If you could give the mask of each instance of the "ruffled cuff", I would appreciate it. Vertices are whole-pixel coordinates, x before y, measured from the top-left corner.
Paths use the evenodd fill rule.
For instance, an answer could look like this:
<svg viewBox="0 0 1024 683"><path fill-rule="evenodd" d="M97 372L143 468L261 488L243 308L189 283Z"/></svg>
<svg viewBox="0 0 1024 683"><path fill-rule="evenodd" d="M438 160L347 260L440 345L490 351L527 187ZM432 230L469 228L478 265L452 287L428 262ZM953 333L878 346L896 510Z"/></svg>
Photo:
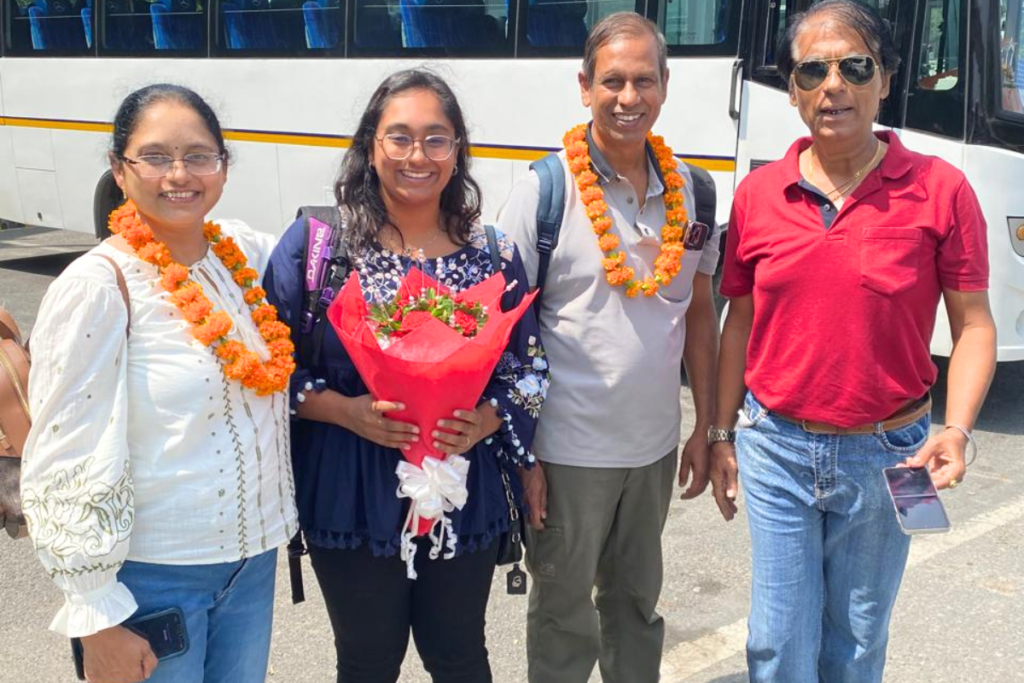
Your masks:
<svg viewBox="0 0 1024 683"><path fill-rule="evenodd" d="M83 594L65 594L66 601L50 624L50 629L70 638L88 636L122 623L138 610L138 606L131 592L123 583L112 581L97 589Z"/></svg>
<svg viewBox="0 0 1024 683"><path fill-rule="evenodd" d="M297 368L292 376L290 384L290 414L294 417L297 412L298 405L305 401L306 396L311 392L319 392L324 390L327 385L326 380L321 378L315 378L311 372L302 368Z"/></svg>
<svg viewBox="0 0 1024 683"><path fill-rule="evenodd" d="M535 455L525 445L516 432L512 414L495 398L490 398L489 403L496 411L498 417L502 419L501 427L493 434L484 440L485 445L494 450L496 457L513 468L522 466L528 469L533 467L536 461Z"/></svg>

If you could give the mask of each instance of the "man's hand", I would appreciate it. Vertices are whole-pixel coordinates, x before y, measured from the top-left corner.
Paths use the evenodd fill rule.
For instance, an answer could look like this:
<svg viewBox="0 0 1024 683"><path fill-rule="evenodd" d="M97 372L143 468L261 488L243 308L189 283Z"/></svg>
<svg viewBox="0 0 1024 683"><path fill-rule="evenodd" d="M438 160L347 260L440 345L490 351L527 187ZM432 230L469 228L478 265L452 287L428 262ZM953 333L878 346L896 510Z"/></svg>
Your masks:
<svg viewBox="0 0 1024 683"><path fill-rule="evenodd" d="M84 668L86 679L89 683L138 683L149 678L159 664L148 642L124 627L116 626L82 638Z"/></svg>
<svg viewBox="0 0 1024 683"><path fill-rule="evenodd" d="M930 437L918 453L905 461L904 465L908 467L928 467L934 484L938 490L948 488L952 480L962 481L966 472L965 458L966 438L958 429L947 429Z"/></svg>
<svg viewBox="0 0 1024 683"><path fill-rule="evenodd" d="M708 481L709 448L707 434L707 430L698 428L693 432L684 445L680 457L678 481L680 487L686 487L688 480L691 484L681 495L681 499L692 499L697 497L705 491Z"/></svg>
<svg viewBox="0 0 1024 683"><path fill-rule="evenodd" d="M710 460L710 480L713 490L713 495L723 517L727 522L732 520L736 514L738 509L736 503L739 488L738 475L738 468L735 450L735 444L725 441L712 444Z"/></svg>
<svg viewBox="0 0 1024 683"><path fill-rule="evenodd" d="M537 461L532 469L520 468L519 473L524 486L524 498L529 510L528 522L533 529L540 531L545 528L544 521L547 516L547 485L546 478L541 462Z"/></svg>

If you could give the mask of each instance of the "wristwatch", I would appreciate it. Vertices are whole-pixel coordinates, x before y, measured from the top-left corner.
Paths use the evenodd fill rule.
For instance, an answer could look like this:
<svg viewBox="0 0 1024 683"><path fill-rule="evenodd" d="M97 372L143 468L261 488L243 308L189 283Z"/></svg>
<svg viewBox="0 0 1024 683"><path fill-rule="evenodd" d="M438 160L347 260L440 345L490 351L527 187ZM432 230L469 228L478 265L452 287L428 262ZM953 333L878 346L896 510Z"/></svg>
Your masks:
<svg viewBox="0 0 1024 683"><path fill-rule="evenodd" d="M708 429L708 440L709 446L719 442L725 442L734 443L736 438L736 431L729 429L723 429L712 427Z"/></svg>

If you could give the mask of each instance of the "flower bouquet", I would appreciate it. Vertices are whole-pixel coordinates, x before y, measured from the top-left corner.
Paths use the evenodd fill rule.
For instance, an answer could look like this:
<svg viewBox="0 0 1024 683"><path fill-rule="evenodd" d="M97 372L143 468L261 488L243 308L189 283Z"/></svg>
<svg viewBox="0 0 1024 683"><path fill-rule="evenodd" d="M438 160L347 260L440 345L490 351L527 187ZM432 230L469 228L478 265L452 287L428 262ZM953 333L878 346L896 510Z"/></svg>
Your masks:
<svg viewBox="0 0 1024 683"><path fill-rule="evenodd" d="M413 266L401 283L395 301L367 306L358 274L351 276L326 313L372 396L401 403L406 407L386 417L417 425L421 435L430 435L440 419L450 418L456 410L473 409L478 403L516 323L532 303L535 294L528 294L512 310L501 311L500 299L515 283L507 286L504 275L495 275L457 294ZM464 506L467 497L466 480L470 462L458 455L449 456L433 447L431 439L422 438L403 453L405 460L395 469L399 479L398 497L412 499L402 538L402 555L410 578L415 578L413 537L429 534L433 542L431 558L440 554L446 530L448 534L446 558L454 555L456 539L445 513Z"/></svg>

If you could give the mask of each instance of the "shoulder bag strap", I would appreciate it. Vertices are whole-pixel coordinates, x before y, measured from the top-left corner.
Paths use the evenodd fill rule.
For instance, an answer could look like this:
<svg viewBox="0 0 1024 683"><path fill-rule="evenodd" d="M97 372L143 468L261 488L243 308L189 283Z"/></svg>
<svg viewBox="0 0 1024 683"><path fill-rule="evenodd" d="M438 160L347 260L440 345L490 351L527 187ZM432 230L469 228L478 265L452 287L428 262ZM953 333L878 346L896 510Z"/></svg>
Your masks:
<svg viewBox="0 0 1024 683"><path fill-rule="evenodd" d="M113 258L105 254L101 254L97 253L96 255L108 261L114 270L117 283L119 289L126 309L128 319L125 330L126 336L130 336L131 322L131 312L130 299L128 291L127 284L121 269Z"/></svg>
<svg viewBox="0 0 1024 683"><path fill-rule="evenodd" d="M501 262L500 249L497 238L495 227L487 223L484 227L490 255L493 274L501 273Z"/></svg>

